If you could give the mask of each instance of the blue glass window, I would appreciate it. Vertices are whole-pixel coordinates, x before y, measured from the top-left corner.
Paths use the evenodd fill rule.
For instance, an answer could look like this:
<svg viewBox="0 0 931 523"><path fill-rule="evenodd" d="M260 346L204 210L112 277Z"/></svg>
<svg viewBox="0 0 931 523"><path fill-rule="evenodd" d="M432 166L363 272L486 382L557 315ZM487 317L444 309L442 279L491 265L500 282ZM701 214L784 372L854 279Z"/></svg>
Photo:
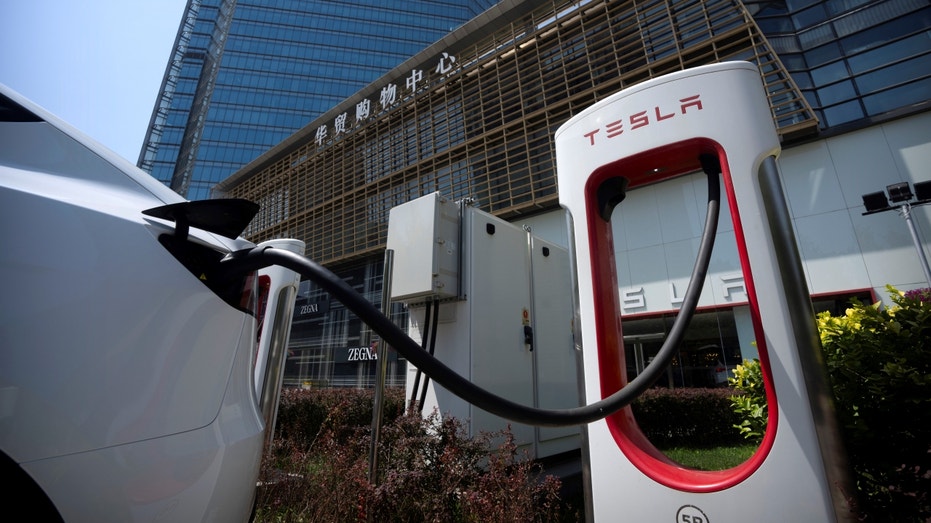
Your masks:
<svg viewBox="0 0 931 523"><path fill-rule="evenodd" d="M811 7L795 13L791 16L796 29L801 29L826 21L827 17L823 4L816 4Z"/></svg>
<svg viewBox="0 0 931 523"><path fill-rule="evenodd" d="M838 58L843 56L837 42L830 42L826 44L805 52L804 55L807 63L809 67L814 68L831 61L837 60Z"/></svg>
<svg viewBox="0 0 931 523"><path fill-rule="evenodd" d="M827 125L831 126L835 126L862 118L865 116L859 100L855 100L832 107L823 109L823 114Z"/></svg>
<svg viewBox="0 0 931 523"><path fill-rule="evenodd" d="M851 55L878 46L884 45L894 40L913 33L923 34L927 38L927 30L931 25L931 6L919 11L889 22L883 23L841 39L840 43L845 53Z"/></svg>
<svg viewBox="0 0 931 523"><path fill-rule="evenodd" d="M858 74L888 64L902 57L912 56L918 54L931 52L931 38L927 32L918 34L876 49L850 57L848 61L852 74Z"/></svg>
<svg viewBox="0 0 931 523"><path fill-rule="evenodd" d="M827 106L836 104L840 102L849 100L856 97L857 93L853 85L853 81L846 80L817 90L817 93L822 105Z"/></svg>
<svg viewBox="0 0 931 523"><path fill-rule="evenodd" d="M826 85L832 82L838 81L848 77L846 65L844 61L839 61L822 67L816 68L811 71L812 78L816 86Z"/></svg>
<svg viewBox="0 0 931 523"><path fill-rule="evenodd" d="M180 74L171 91L171 106L179 110L167 116L164 123L178 131L148 135L152 147L160 151L156 162L175 163L198 86L213 85L192 176L190 197L206 196L207 186L219 181L414 54L437 41L457 27L494 5L497 0L412 0L394 5L378 0L364 0L296 3L288 0L239 0L235 3L218 73L215 78L201 77L213 70L205 65L206 53L218 24L220 0L203 0L185 45Z"/></svg>
<svg viewBox="0 0 931 523"><path fill-rule="evenodd" d="M894 110L907 105L922 102L928 100L928 93L931 92L931 78L924 78L924 79L885 91L877 95L865 96L863 101L869 115L875 115Z"/></svg>
<svg viewBox="0 0 931 523"><path fill-rule="evenodd" d="M908 82L916 78L931 75L931 53L886 67L857 77L856 82L862 94L869 94L885 88Z"/></svg>

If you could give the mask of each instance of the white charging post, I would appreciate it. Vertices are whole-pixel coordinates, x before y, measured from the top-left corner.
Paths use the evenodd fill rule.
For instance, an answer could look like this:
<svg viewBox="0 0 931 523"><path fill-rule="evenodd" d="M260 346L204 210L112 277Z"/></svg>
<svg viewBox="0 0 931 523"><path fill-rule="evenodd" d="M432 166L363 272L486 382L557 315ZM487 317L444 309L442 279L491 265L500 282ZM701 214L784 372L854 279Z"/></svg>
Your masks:
<svg viewBox="0 0 931 523"><path fill-rule="evenodd" d="M259 297L267 303L259 304L259 310L264 311L260 320L253 375L256 397L265 422L265 443L270 444L274 437L278 405L283 379L289 339L297 289L300 282L300 275L293 270L275 265L263 268L259 272ZM259 247L270 247L286 250L300 255L304 254L305 242L295 239L275 239L261 243Z"/></svg>
<svg viewBox="0 0 931 523"><path fill-rule="evenodd" d="M758 68L747 62L727 62L677 72L630 87L581 112L558 129L555 138L560 202L571 214L575 268L579 292L578 314L582 341L585 404L595 402L623 387L627 381L620 304L610 218L600 216L599 187L618 177L627 178L627 191L701 171L700 156L717 158L721 171L723 216L732 224L757 347L764 372L769 410L768 428L760 446L748 462L721 472L693 470L673 462L655 448L640 431L629 407L587 427L586 440L591 517L597 521L637 521L689 523L760 521L839 521L851 519L845 495L846 473L822 366L811 304L776 164L781 148Z"/></svg>

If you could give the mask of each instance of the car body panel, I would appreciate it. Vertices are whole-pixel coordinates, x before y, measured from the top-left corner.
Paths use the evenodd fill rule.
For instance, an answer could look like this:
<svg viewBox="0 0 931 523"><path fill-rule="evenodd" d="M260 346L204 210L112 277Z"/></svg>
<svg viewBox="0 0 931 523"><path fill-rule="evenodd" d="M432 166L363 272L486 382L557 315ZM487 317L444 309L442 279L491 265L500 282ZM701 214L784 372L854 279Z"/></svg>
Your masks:
<svg viewBox="0 0 931 523"><path fill-rule="evenodd" d="M107 149L0 84L0 94L36 117L0 122L0 270L3 291L0 310L0 450L18 464L46 494L65 521L246 521L250 514L262 452L264 424L256 399L253 373L257 336L257 318L223 300L163 246L158 237L175 233L173 223L142 214L147 209L183 202L183 198ZM192 227L188 240L209 248L218 257L254 246L242 238L232 239Z"/></svg>

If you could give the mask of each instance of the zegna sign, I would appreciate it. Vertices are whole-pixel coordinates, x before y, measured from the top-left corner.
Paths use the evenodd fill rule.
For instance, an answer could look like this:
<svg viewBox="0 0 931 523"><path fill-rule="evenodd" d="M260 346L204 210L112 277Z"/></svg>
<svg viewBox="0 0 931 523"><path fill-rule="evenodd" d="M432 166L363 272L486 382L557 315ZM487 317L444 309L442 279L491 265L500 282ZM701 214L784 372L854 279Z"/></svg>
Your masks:
<svg viewBox="0 0 931 523"><path fill-rule="evenodd" d="M654 296L663 296L662 283L652 284L647 287L643 286L627 288L620 291L621 307L622 313L629 313L652 312L677 308L682 305L687 281L677 288L675 282L669 281L665 293L669 300L657 304L653 303L647 304L647 295ZM714 296L715 305L743 303L747 301L746 288L743 276L739 273L721 275L716 278L719 286L721 302Z"/></svg>
<svg viewBox="0 0 931 523"><path fill-rule="evenodd" d="M350 112L344 112L336 116L331 126L327 124L322 125L316 129L314 140L317 147L322 146L327 139L350 133L356 125L366 120L370 117L387 111L403 97L399 98L399 86L393 82L382 87L377 102L381 110L373 114L373 101L367 98L358 102L355 107L354 120L350 120ZM443 51L432 71L432 75L425 78L425 70L414 68L404 79L405 90L400 91L400 94L412 95L431 86L431 80L443 79L456 73L461 69L456 65L457 61L455 56Z"/></svg>
<svg viewBox="0 0 931 523"><path fill-rule="evenodd" d="M374 341L367 346L362 346L335 348L333 354L335 363L357 362L378 361L378 341Z"/></svg>

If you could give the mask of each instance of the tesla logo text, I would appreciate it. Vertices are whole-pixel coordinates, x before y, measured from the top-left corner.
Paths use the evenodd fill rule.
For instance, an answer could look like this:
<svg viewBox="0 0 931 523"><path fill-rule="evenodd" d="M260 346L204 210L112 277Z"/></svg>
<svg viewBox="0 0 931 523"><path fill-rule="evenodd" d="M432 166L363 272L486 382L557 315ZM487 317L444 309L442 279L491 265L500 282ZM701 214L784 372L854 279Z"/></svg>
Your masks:
<svg viewBox="0 0 931 523"><path fill-rule="evenodd" d="M605 124L602 128L595 129L583 135L589 139L590 145L594 146L596 142L596 137L599 133L604 132L604 138L613 138L623 134L625 130L631 131L648 126L653 122L658 122L673 118L679 114L685 115L689 109L696 111L703 109L699 94L679 99L678 113L675 108L664 108L660 106L655 106L649 110L645 110L629 115L626 119L622 118Z"/></svg>
<svg viewBox="0 0 931 523"><path fill-rule="evenodd" d="M623 313L640 312L647 307L646 294L659 297L662 291L657 285L652 285L649 292L642 286L636 288L624 289L620 291L620 305ZM723 302L731 303L748 298L743 276L738 274L719 275L721 296L723 297ZM673 282L668 282L668 291L669 301L664 305L651 304L651 310L661 310L663 306L675 307L681 305L684 299L680 294L681 286L678 290Z"/></svg>
<svg viewBox="0 0 931 523"><path fill-rule="evenodd" d="M348 361L364 361L377 360L377 353L374 347L355 347L353 348L348 348L349 353L348 356Z"/></svg>

